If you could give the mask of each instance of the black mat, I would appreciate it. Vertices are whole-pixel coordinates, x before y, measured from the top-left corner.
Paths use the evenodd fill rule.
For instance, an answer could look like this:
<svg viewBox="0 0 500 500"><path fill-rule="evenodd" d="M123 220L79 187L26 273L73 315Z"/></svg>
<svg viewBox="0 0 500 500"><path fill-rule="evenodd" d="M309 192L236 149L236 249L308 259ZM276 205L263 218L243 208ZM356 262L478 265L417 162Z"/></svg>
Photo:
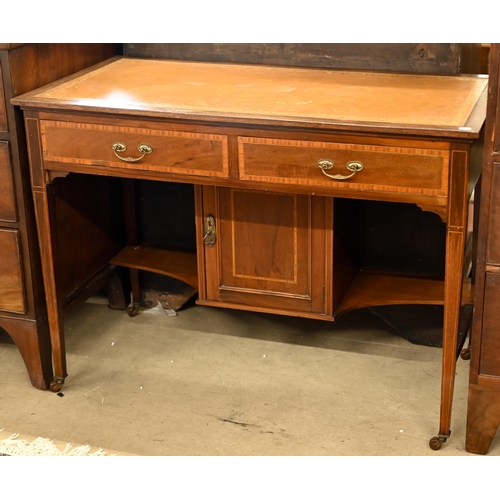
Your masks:
<svg viewBox="0 0 500 500"><path fill-rule="evenodd" d="M396 306L379 306L369 308L370 312L379 317L395 330L401 336L413 344L436 347L442 347L443 310L443 306L413 305L398 305ZM0 328L0 343L14 343L12 339L4 330ZM460 336L466 336L468 332L468 327L465 327L466 331L461 327Z"/></svg>
<svg viewBox="0 0 500 500"><path fill-rule="evenodd" d="M371 312L379 317L392 327L400 335L413 344L436 347L442 347L443 310L443 306L421 305L398 305L396 306L381 306L369 308ZM472 310L471 306L464 306L462 309L461 320L459 331L459 345L462 346L469 330Z"/></svg>

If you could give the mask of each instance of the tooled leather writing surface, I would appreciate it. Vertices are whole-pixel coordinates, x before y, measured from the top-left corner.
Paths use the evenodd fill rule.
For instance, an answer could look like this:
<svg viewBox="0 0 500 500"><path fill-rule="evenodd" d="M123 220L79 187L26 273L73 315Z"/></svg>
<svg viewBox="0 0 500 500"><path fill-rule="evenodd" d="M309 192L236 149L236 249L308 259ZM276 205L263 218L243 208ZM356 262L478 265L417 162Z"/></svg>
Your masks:
<svg viewBox="0 0 500 500"><path fill-rule="evenodd" d="M326 122L348 122L455 128L465 126L478 99L488 84L486 78L455 76L451 77L402 74L391 74L280 67L122 58L71 81L41 92L22 103L29 106L31 101L50 107L73 106L112 109L118 111L166 113L220 117L248 117Z"/></svg>

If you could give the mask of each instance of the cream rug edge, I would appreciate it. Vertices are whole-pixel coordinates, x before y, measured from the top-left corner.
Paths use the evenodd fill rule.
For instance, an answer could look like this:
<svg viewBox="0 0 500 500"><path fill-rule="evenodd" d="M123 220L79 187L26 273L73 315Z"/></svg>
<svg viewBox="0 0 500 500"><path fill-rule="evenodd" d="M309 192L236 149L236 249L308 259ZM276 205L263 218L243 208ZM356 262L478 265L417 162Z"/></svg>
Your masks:
<svg viewBox="0 0 500 500"><path fill-rule="evenodd" d="M12 456L134 456L126 453L83 445L77 445L40 437L19 434L10 432L0 429L0 454Z"/></svg>

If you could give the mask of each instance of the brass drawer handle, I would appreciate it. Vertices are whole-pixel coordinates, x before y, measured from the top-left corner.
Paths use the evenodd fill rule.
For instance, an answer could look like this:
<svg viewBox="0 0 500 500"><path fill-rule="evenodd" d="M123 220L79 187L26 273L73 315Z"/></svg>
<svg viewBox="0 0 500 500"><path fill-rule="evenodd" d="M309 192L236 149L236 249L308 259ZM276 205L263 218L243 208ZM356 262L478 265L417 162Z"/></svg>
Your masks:
<svg viewBox="0 0 500 500"><path fill-rule="evenodd" d="M116 142L112 144L112 148L116 156L121 160L127 162L136 162L142 159L147 155L151 154L153 152L153 148L146 144L140 144L137 148L141 154L143 155L137 158L129 157L122 157L117 153L122 153L128 148L125 144L120 142Z"/></svg>
<svg viewBox="0 0 500 500"><path fill-rule="evenodd" d="M325 171L334 168L334 162L328 159L322 159L317 162L319 168L322 170L323 174L330 178L338 180L345 180L350 178L354 176L358 172L363 171L364 166L361 162L357 161L349 161L346 165L347 170L353 172L349 175L345 175L335 174L336 175L329 174Z"/></svg>

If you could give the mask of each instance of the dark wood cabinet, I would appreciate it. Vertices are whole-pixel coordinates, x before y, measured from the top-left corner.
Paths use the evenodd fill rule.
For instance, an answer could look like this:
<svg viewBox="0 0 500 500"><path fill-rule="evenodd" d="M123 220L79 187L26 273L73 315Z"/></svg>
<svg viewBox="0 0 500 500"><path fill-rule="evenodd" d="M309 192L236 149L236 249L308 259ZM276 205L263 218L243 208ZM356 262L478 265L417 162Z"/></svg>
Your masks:
<svg viewBox="0 0 500 500"><path fill-rule="evenodd" d="M113 44L4 44L0 45L0 336L5 339L12 339L19 349L26 366L32 385L45 390L52 379L52 359L48 325L30 182L27 152L22 113L10 104L10 99L18 95L63 77L115 55L121 49Z"/></svg>
<svg viewBox="0 0 500 500"><path fill-rule="evenodd" d="M500 422L500 239L500 49L500 44L491 44L489 64L489 79L488 98L481 193L481 203L479 227L475 303L471 349L471 361L466 436L466 451L483 454L487 453Z"/></svg>

